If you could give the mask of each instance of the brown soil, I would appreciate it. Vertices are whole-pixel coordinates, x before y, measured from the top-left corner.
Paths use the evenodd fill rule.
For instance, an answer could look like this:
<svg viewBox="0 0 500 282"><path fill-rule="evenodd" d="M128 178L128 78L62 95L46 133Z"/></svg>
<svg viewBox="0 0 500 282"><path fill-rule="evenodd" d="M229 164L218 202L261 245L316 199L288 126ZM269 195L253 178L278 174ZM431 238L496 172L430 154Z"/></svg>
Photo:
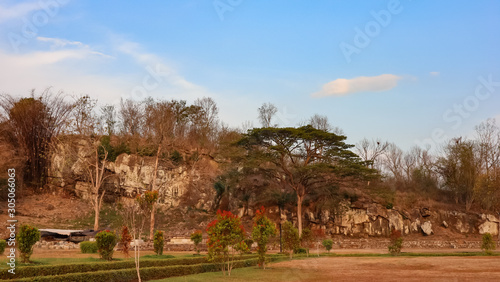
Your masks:
<svg viewBox="0 0 500 282"><path fill-rule="evenodd" d="M16 214L14 219L19 220L17 226L24 224L32 224L40 228L66 229L72 225L72 221L84 217L92 211L90 204L80 199L74 197L49 194L38 194L24 195L16 199ZM0 212L0 234L1 238L7 237L7 219L9 219L6 208Z"/></svg>
<svg viewBox="0 0 500 282"><path fill-rule="evenodd" d="M286 270L282 278L274 277L281 281L378 281L500 281L500 270L498 266L500 262L500 257L419 257L369 258L359 257L353 258L339 257L337 258L323 258L289 261L272 264L270 268Z"/></svg>

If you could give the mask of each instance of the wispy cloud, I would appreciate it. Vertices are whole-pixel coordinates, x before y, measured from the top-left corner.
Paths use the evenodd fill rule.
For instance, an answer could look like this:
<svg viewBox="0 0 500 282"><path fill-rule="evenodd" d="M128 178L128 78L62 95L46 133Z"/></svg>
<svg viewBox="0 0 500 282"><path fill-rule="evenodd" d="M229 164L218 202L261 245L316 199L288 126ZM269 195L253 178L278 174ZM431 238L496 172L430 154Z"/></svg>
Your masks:
<svg viewBox="0 0 500 282"><path fill-rule="evenodd" d="M206 92L202 87L190 82L180 75L171 67L165 64L163 59L154 54L143 51L140 44L134 42L126 41L118 45L118 50L125 54L130 56L140 65L154 69L170 84L173 86L183 88L181 89L192 91L198 91L201 93Z"/></svg>
<svg viewBox="0 0 500 282"><path fill-rule="evenodd" d="M359 92L377 92L390 90L396 86L401 77L396 75L390 74L381 74L383 75L368 77L364 76L356 77L351 79L347 79L341 78L334 80L325 84L320 91L312 94L312 97L341 96L343 96Z"/></svg>
<svg viewBox="0 0 500 282"><path fill-rule="evenodd" d="M439 76L440 74L440 72L434 71L429 73L431 74L429 75L434 76Z"/></svg>
<svg viewBox="0 0 500 282"><path fill-rule="evenodd" d="M58 50L62 49L67 50L79 50L80 55L96 55L108 58L112 58L112 56L93 50L90 46L78 41L72 41L64 39L56 38L40 37L36 37L37 41L50 44L50 50Z"/></svg>
<svg viewBox="0 0 500 282"><path fill-rule="evenodd" d="M0 22L3 22L14 19L19 19L26 16L32 12L37 10L42 9L39 4L37 0L32 2L22 3L8 7L4 5L0 5Z"/></svg>
<svg viewBox="0 0 500 282"><path fill-rule="evenodd" d="M96 98L102 103L117 103L122 98L142 99L146 97L134 97L134 88L143 87L146 91L145 96L160 97L167 95L171 98L193 100L202 96L215 96L203 87L188 80L160 56L145 51L139 43L121 41L106 45L106 53L114 54L112 57L83 42L60 38L36 37L36 51L27 52L19 54L12 54L5 50L0 49L0 62L9 68L0 68L0 91L17 95L28 93L30 89L35 88L39 90L51 86L57 89L61 89L73 95L89 94ZM116 69L120 70L118 75Z"/></svg>

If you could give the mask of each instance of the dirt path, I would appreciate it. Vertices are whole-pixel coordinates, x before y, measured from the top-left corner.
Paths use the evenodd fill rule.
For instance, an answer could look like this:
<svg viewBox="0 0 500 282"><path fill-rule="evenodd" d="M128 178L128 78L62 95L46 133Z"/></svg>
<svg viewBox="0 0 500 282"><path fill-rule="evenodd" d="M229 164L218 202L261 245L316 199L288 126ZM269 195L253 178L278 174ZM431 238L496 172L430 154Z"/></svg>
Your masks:
<svg viewBox="0 0 500 282"><path fill-rule="evenodd" d="M340 257L338 258L323 258L289 261L272 264L271 268L285 270L282 278L274 277L280 281L385 281L496 281L500 281L500 257L398 257L380 258L358 257L352 258Z"/></svg>

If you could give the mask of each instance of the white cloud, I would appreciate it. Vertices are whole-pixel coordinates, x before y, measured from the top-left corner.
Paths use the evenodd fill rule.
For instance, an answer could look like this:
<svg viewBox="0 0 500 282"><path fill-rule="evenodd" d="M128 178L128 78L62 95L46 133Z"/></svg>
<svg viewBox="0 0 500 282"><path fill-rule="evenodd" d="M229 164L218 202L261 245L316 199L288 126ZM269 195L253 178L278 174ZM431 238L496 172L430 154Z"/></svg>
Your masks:
<svg viewBox="0 0 500 282"><path fill-rule="evenodd" d="M346 79L340 78L332 81L325 84L320 91L312 94L313 97L339 96L343 96L359 92L377 92L390 90L396 86L398 81L402 77L391 74L383 74L378 76L368 77L363 76L350 79Z"/></svg>
<svg viewBox="0 0 500 282"><path fill-rule="evenodd" d="M144 68L150 69L145 74L147 76L151 69L170 85L177 88L185 92L197 93L197 95L210 95L204 88L188 81L184 77L180 75L171 67L165 64L161 58L154 54L148 53L141 50L141 46L137 43L128 41L124 41L118 47L119 51L132 57L136 62Z"/></svg>
<svg viewBox="0 0 500 282"><path fill-rule="evenodd" d="M86 45L81 42L75 41L71 41L64 39L55 38L41 37L37 37L37 40L43 42L51 43L53 48L58 48L68 46L68 45L71 46L71 45L81 47L87 47L88 49L88 45Z"/></svg>
<svg viewBox="0 0 500 282"><path fill-rule="evenodd" d="M116 58L96 51L90 46L81 42L57 38L37 37L37 51L20 54L12 54L0 48L0 61L3 65L0 69L0 93L8 93L15 96L26 95L34 88L40 91L52 85L56 91L60 89L72 95L88 94L97 99L101 103L109 103L116 104L122 98L142 99L146 96L175 98L176 99L193 100L203 96L214 96L202 87L190 82L174 69L164 62L162 58L154 54L143 52L140 45L132 42L122 44L108 44L106 53L112 53ZM145 90L145 96L137 97L133 90L139 87Z"/></svg>
<svg viewBox="0 0 500 282"><path fill-rule="evenodd" d="M432 71L434 72L430 72L430 75L433 76L439 76L440 74L440 72Z"/></svg>
<svg viewBox="0 0 500 282"><path fill-rule="evenodd" d="M13 19L18 19L28 15L30 13L41 8L38 2L29 2L25 3L21 3L10 7L5 7L7 6L0 5L0 22L4 22Z"/></svg>

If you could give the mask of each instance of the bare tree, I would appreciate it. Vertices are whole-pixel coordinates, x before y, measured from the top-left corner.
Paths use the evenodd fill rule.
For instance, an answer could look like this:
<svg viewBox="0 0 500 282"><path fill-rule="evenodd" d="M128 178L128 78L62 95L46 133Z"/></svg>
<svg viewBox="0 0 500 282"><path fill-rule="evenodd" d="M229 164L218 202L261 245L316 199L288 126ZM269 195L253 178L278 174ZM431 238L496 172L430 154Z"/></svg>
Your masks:
<svg viewBox="0 0 500 282"><path fill-rule="evenodd" d="M259 116L259 120L261 123L262 127L270 127L272 126L271 121L273 117L277 112L277 110L276 106L271 103L265 103L260 107L258 108Z"/></svg>
<svg viewBox="0 0 500 282"><path fill-rule="evenodd" d="M309 124L315 128L321 130L328 131L326 132L331 132L332 128L332 127L329 122L327 116L315 114L315 115L310 118L309 120Z"/></svg>
<svg viewBox="0 0 500 282"><path fill-rule="evenodd" d="M396 180L401 180L402 178L402 171L403 163L402 165L403 157L403 152L397 145L393 143L389 143L389 144L385 153L385 157L383 159L384 168L391 172L393 176Z"/></svg>
<svg viewBox="0 0 500 282"><path fill-rule="evenodd" d="M101 117L104 128L103 128L105 133L110 136L114 134L115 132L115 128L117 121L116 110L114 105L106 105L101 107Z"/></svg>
<svg viewBox="0 0 500 282"><path fill-rule="evenodd" d="M98 129L100 124L97 120L94 110L97 104L97 100L91 99L89 95L84 95L78 98L77 98L74 104L74 109L72 112L71 122L72 122L71 126L74 132L77 134L85 136L91 133L95 133Z"/></svg>
<svg viewBox="0 0 500 282"><path fill-rule="evenodd" d="M105 169L108 153L104 147L99 144L100 141L94 140L92 146L93 155L90 159L85 159L87 164L85 168L87 172L87 176L90 181L89 191L91 203L93 207L95 213L94 224L94 230L99 230L99 219L100 211L102 207L103 198L106 191L103 186L104 180L113 175L110 174L106 175ZM101 161L99 154L99 148L105 153Z"/></svg>
<svg viewBox="0 0 500 282"><path fill-rule="evenodd" d="M367 161L371 163L370 167L378 167L378 163L381 156L385 153L389 146L389 142L385 141L381 141L380 139L372 140L371 141L365 138L356 144L355 148L356 152L362 159L362 160Z"/></svg>
<svg viewBox="0 0 500 282"><path fill-rule="evenodd" d="M143 109L141 103L131 100L123 100L123 98L120 102L120 108L119 112L121 120L121 128L122 134L129 135L133 136L141 134L141 129L143 125L143 116L144 118Z"/></svg>
<svg viewBox="0 0 500 282"><path fill-rule="evenodd" d="M461 138L451 140L445 148L445 156L440 158L437 163L439 171L445 181L445 187L455 194L455 199L457 203L464 202L467 212L471 207L476 197L474 189L480 176L480 163L477 145L475 142L468 140L463 140Z"/></svg>
<svg viewBox="0 0 500 282"><path fill-rule="evenodd" d="M403 155L402 163L404 172L405 172L406 177L406 181L409 182L412 180L412 175L413 171L417 168L419 158L421 151L420 147L416 146L414 146L407 152Z"/></svg>
<svg viewBox="0 0 500 282"><path fill-rule="evenodd" d="M67 119L72 110L72 105L66 101L63 92L53 93L51 88L47 88L38 96L35 95L35 90L32 90L31 97L17 99L7 94L0 94L0 121L4 127L4 137L16 150L18 155L23 161L24 165L23 172L24 172L23 179L28 183L37 187L41 187L46 183L48 175L48 169L50 165L50 148L57 136L67 128Z"/></svg>
<svg viewBox="0 0 500 282"><path fill-rule="evenodd" d="M138 280L140 282L141 282L140 269L140 254L139 239L142 235L144 230L146 219L146 206L139 204L135 199L133 202L125 204L122 211L122 215L131 231L133 239L134 245L134 259Z"/></svg>
<svg viewBox="0 0 500 282"><path fill-rule="evenodd" d="M487 121L483 122L475 128L479 146L479 151L481 162L481 169L487 174L493 173L495 177L497 172L500 167L500 128L496 124L495 119L488 119Z"/></svg>

